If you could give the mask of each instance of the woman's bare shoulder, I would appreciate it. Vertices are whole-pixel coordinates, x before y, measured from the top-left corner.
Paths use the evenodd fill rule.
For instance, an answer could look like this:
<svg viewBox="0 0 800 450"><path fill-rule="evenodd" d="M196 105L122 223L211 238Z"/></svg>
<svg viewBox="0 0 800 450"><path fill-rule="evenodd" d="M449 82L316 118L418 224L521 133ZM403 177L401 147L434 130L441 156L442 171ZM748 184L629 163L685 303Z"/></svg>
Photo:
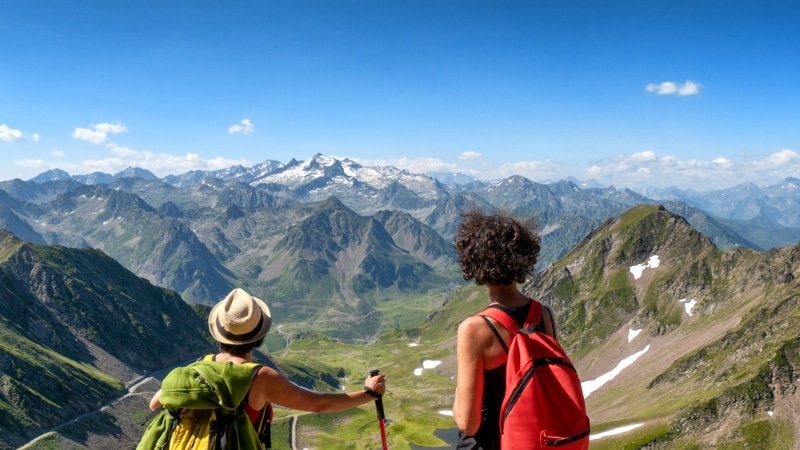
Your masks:
<svg viewBox="0 0 800 450"><path fill-rule="evenodd" d="M481 347L489 343L492 338L492 333L484 318L477 315L473 315L463 320L458 327L457 337L460 342L470 342L480 347Z"/></svg>
<svg viewBox="0 0 800 450"><path fill-rule="evenodd" d="M267 366L263 366L258 370L257 378L262 378L266 379L274 377L282 377L280 372L271 367Z"/></svg>
<svg viewBox="0 0 800 450"><path fill-rule="evenodd" d="M466 318L460 323L458 327L459 333L464 332L475 331L480 327L484 327L486 326L485 322L483 318L477 315L473 315Z"/></svg>

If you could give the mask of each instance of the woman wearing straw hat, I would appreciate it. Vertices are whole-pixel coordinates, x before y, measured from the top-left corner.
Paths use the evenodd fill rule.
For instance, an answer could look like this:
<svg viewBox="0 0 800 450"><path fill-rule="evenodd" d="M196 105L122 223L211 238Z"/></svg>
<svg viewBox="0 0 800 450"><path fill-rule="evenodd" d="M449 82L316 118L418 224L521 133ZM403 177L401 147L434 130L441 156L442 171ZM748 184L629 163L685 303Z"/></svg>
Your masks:
<svg viewBox="0 0 800 450"><path fill-rule="evenodd" d="M365 381L363 390L336 394L328 393L319 393L300 387L283 376L277 370L265 366L258 370L244 404L244 408L251 420L255 423L261 410L273 403L293 409L315 412L334 412L344 410L373 401L385 392L385 380L383 374L368 377ZM261 300L252 296L243 290L237 288L230 292L225 299L215 305L209 315L208 322L211 335L219 344L219 353L213 356L214 361L238 364L248 363L253 358L253 349L261 345L271 325L271 316L268 306ZM150 408L154 410L160 407L161 391L157 391L150 403Z"/></svg>

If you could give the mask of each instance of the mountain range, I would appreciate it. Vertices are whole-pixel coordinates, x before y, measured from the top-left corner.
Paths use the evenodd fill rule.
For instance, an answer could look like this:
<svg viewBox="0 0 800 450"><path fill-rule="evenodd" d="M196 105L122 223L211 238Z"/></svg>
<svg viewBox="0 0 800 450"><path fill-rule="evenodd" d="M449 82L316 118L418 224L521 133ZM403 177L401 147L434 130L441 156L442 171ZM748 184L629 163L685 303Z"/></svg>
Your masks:
<svg viewBox="0 0 800 450"><path fill-rule="evenodd" d="M100 249L137 274L158 285L174 289L190 302L212 304L235 286L245 287L273 300L280 313L299 322L336 317L359 324L350 338L369 338L388 324L374 312L378 301L445 290L460 279L451 241L463 211L474 208L536 217L543 242L539 268L545 268L583 240L595 228L633 206L657 201L630 190L611 187L582 187L570 180L541 185L518 175L492 182L460 178L468 184L443 183L432 177L390 167L368 167L347 159L317 155L307 160L284 163L269 160L249 168L240 166L214 171L196 171L159 178L147 170L130 168L116 174L93 173L74 177L61 170L50 170L28 181L14 180L0 182L0 226L30 242ZM701 194L677 190L651 192L667 209L682 215L721 248L745 247L763 249L800 241L800 229L794 219L800 212L796 179L787 179L780 185L761 190L753 185L735 191L736 204L725 200L735 197L731 190Z"/></svg>
<svg viewBox="0 0 800 450"><path fill-rule="evenodd" d="M595 434L627 427L630 431L593 441L592 449L645 448L796 448L800 440L800 328L800 244L764 251L737 246L723 251L685 218L661 206L643 204L628 209L588 231L580 241L523 285L524 292L550 306L556 315L560 338L579 369ZM157 207L137 203L143 198L113 187L88 186L69 194L72 202L100 201L106 210L125 203L153 221L160 218L182 219L197 236L207 236L212 226L220 229L214 244L205 247L235 273L246 273L271 292L286 294L274 310L278 338L290 335L276 361L333 383L363 367L378 366L392 377L392 391L386 400L391 448L408 448L409 444L435 441L433 429L452 427L452 419L435 413L451 406L455 372L454 337L457 324L489 302L482 287L451 285L442 300L432 301L420 277L454 271L452 249L439 232L405 211L381 211L371 216L359 214L337 199L267 208L235 203L184 209L165 201ZM101 251L25 243L6 233L0 234L0 285L4 302L0 306L2 377L0 407L15 415L2 424L6 445L16 445L67 416L96 407L115 393L124 392L124 381L195 355L206 343L203 321L175 294L134 276ZM302 445L329 448L369 448L373 444L363 426L375 416L365 411L338 418L332 430L326 419L303 418L296 426ZM114 436L123 447L136 437L129 410L110 421L61 430L58 435L90 447L98 435ZM292 279L305 276L322 293L325 283L336 284L335 295L292 303ZM358 322L364 316L381 316L384 324L411 311L420 319L376 329L370 321ZM178 323L189 324L183 348L170 338ZM61 415L51 419L40 417L65 399L56 395L70 395L69 406L55 409ZM64 383L64 378L73 383L61 391L42 388L45 383ZM16 201L18 210L32 215L36 204ZM224 182L207 184L218 194L232 188ZM439 362L433 369L416 370L423 360ZM374 336L368 344L350 344L359 336ZM404 297L405 303L384 298L386 291ZM301 308L309 318L304 329L300 324ZM62 216L93 215L91 209ZM112 191L124 197L108 203ZM457 198L478 198L471 191ZM324 307L327 316L313 315ZM256 263L248 255L263 255Z"/></svg>

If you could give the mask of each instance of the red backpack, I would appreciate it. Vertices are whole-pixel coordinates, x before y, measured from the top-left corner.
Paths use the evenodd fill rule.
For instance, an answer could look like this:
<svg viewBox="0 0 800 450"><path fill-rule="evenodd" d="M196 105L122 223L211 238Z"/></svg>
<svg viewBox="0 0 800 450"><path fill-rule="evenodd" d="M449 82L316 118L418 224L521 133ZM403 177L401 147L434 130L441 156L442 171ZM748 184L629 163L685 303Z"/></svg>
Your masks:
<svg viewBox="0 0 800 450"><path fill-rule="evenodd" d="M501 448L505 450L529 449L534 450L556 448L563 450L585 450L589 448L590 421L587 414L579 377L574 367L558 341L545 333L541 326L543 307L538 301L532 300L528 316L521 330L512 317L500 309L489 307L478 315L493 318L511 333L512 340L507 349L506 386L500 414Z"/></svg>

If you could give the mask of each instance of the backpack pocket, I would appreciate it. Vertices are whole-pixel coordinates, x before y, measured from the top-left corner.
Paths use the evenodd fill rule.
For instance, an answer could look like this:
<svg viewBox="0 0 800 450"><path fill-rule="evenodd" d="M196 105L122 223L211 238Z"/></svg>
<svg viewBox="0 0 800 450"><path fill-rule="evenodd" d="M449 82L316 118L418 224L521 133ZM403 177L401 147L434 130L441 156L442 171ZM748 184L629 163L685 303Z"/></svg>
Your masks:
<svg viewBox="0 0 800 450"><path fill-rule="evenodd" d="M184 410L176 420L169 442L169 450L183 450L208 449L210 444L210 435L211 429L210 424L214 419L214 410Z"/></svg>

